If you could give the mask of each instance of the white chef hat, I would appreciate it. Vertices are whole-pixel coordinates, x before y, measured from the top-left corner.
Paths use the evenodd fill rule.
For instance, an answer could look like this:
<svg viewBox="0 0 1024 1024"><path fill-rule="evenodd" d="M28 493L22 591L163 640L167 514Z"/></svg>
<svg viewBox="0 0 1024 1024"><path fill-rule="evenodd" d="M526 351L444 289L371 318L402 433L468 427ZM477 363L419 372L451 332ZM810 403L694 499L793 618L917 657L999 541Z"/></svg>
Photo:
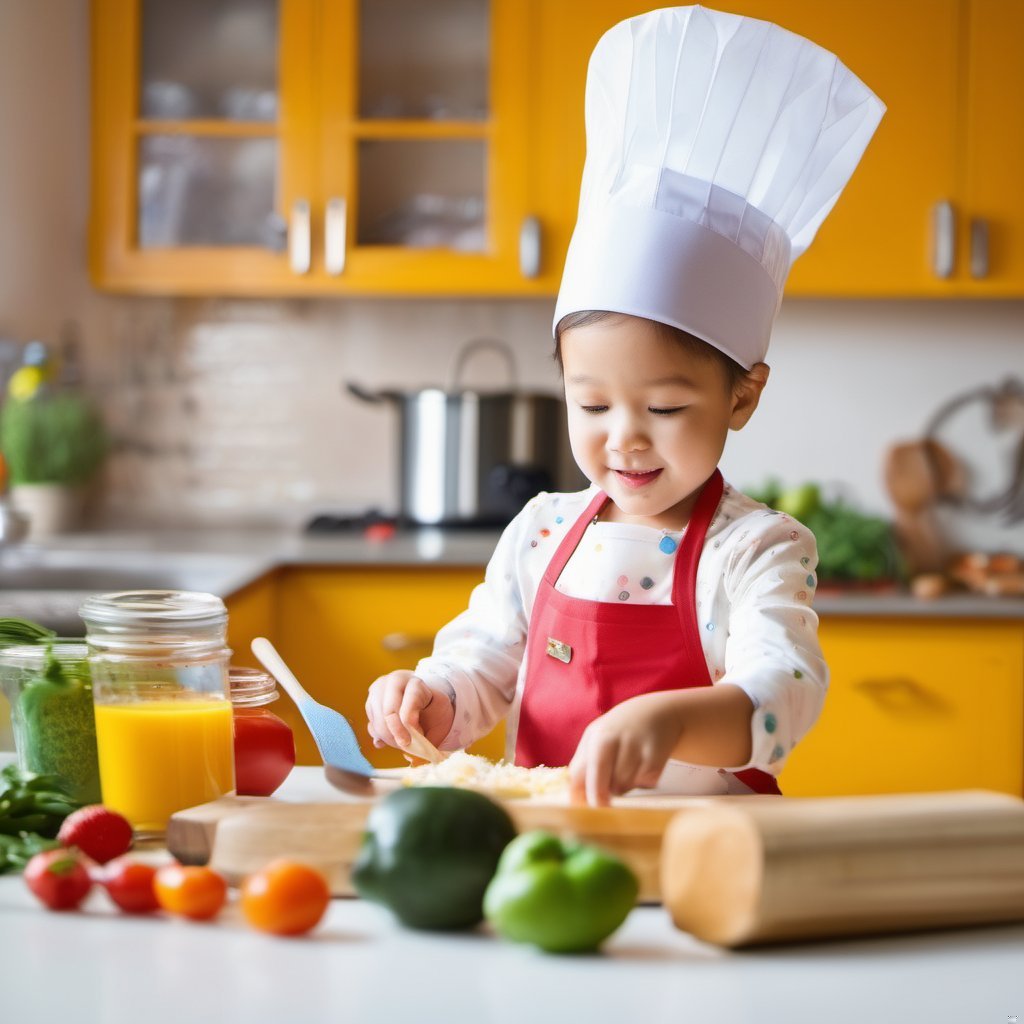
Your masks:
<svg viewBox="0 0 1024 1024"><path fill-rule="evenodd" d="M832 53L771 23L695 6L660 9L623 21L604 34L590 57L585 109L587 149L577 222L568 252L553 325L570 313L592 309L628 313L681 328L726 353L746 368L763 359L790 265L808 246L856 167L886 108Z"/></svg>

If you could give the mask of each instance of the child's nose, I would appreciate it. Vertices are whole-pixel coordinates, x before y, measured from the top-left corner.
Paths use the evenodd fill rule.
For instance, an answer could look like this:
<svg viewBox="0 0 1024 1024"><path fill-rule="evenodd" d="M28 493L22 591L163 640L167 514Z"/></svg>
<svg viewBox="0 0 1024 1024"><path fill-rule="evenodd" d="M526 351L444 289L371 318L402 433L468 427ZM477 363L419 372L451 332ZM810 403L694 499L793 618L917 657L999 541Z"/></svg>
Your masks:
<svg viewBox="0 0 1024 1024"><path fill-rule="evenodd" d="M636 417L623 413L615 418L609 429L608 445L613 451L624 452L642 450L649 446L649 441L641 425Z"/></svg>

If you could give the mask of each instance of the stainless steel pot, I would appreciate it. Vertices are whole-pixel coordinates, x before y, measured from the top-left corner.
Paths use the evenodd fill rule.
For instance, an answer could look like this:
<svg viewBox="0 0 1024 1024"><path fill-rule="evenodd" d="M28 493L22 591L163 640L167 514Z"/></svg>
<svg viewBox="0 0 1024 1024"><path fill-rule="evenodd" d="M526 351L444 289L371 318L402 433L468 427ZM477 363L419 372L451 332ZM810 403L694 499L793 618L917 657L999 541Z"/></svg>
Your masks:
<svg viewBox="0 0 1024 1024"><path fill-rule="evenodd" d="M540 490L575 490L587 484L572 458L568 443L564 402L562 396L518 391L514 356L506 344L485 338L467 343L458 353L447 389L430 387L411 391L371 391L347 381L347 391L365 402L393 404L399 411L399 518L410 523L424 525L505 525ZM463 387L461 381L466 362L484 349L500 353L507 362L509 381L506 391L482 392Z"/></svg>

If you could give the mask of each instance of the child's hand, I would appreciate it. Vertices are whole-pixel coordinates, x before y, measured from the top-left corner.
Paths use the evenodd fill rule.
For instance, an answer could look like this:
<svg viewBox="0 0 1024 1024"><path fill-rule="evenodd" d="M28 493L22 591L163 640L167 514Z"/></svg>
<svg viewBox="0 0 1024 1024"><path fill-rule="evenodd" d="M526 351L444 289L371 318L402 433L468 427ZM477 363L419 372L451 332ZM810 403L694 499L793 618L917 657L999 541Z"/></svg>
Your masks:
<svg viewBox="0 0 1024 1024"><path fill-rule="evenodd" d="M605 806L613 795L620 795L634 787L655 786L670 756L694 764L713 766L737 766L746 764L751 755L751 718L754 706L746 693L738 685L724 684L642 694L617 705L585 728L569 768L571 800Z"/></svg>
<svg viewBox="0 0 1024 1024"><path fill-rule="evenodd" d="M651 693L632 698L616 706L589 724L584 731L569 767L570 793L573 802L603 806L609 803L611 795L620 795L637 786L655 786L683 731L683 713L677 692L669 691L664 693Z"/></svg>
<svg viewBox="0 0 1024 1024"><path fill-rule="evenodd" d="M368 730L377 748L388 745L403 749L410 743L409 727L418 730L435 746L439 745L450 731L454 716L452 704L446 693L431 688L411 671L399 670L377 679L371 685L365 707L368 720Z"/></svg>

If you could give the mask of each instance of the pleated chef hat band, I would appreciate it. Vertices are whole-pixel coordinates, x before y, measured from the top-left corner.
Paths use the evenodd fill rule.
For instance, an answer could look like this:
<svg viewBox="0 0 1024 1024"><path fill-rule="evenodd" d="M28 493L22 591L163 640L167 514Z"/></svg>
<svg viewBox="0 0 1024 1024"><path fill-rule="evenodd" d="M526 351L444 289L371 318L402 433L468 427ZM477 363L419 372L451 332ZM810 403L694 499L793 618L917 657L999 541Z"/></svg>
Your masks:
<svg viewBox="0 0 1024 1024"><path fill-rule="evenodd" d="M555 327L568 313L593 309L628 313L679 327L712 344L746 367L763 359L791 263L805 251L855 169L884 112L884 105L832 53L771 23L696 7L663 8L622 22L606 32L591 55L586 92L587 155L582 180L578 220L568 252L554 318Z"/></svg>

